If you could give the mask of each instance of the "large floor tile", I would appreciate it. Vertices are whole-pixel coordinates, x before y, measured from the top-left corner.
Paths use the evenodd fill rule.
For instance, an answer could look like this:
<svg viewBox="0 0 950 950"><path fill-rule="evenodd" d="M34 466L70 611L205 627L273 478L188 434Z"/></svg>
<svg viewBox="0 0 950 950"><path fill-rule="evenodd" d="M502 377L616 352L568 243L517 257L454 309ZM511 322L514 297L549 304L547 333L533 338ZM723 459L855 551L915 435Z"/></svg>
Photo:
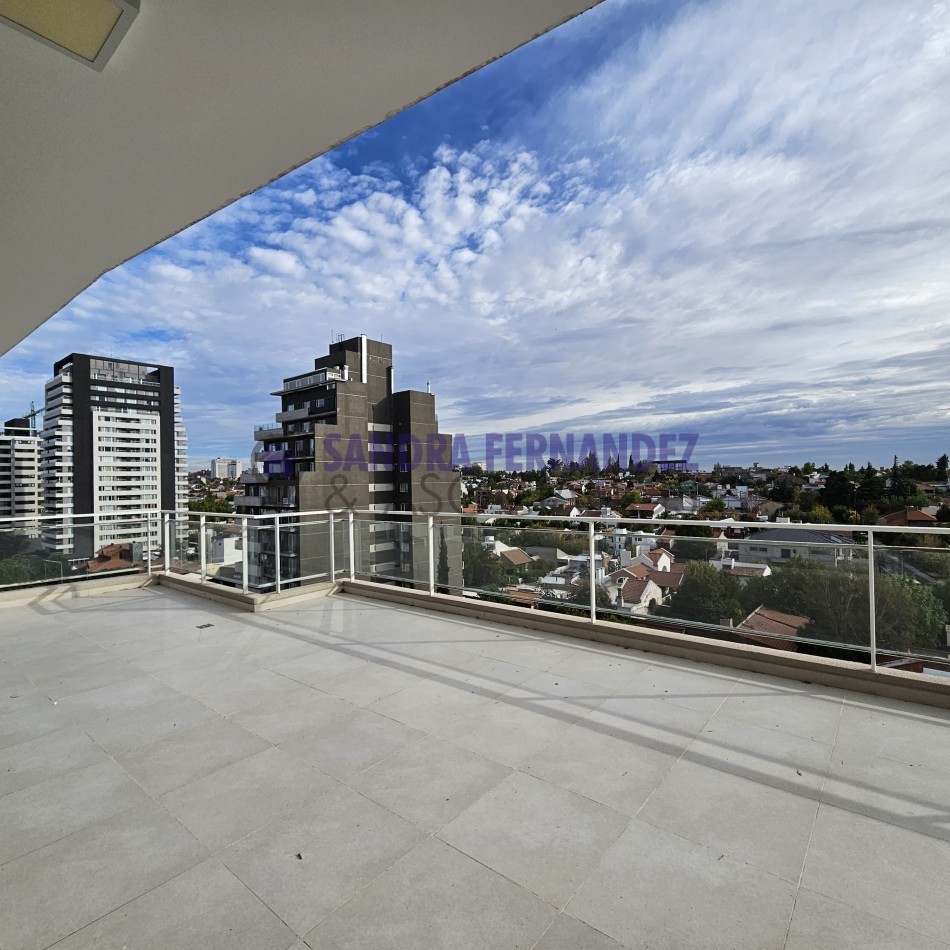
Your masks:
<svg viewBox="0 0 950 950"><path fill-rule="evenodd" d="M625 692L648 697L656 697L662 700L712 715L730 694L735 686L735 676L720 668L685 668L668 662L649 666Z"/></svg>
<svg viewBox="0 0 950 950"><path fill-rule="evenodd" d="M622 946L615 940L595 930L588 925L562 912L532 950L623 950Z"/></svg>
<svg viewBox="0 0 950 950"><path fill-rule="evenodd" d="M567 912L614 938L630 950L675 950L698 948L705 950L782 950L796 890L794 885L686 839L634 820L567 907Z"/></svg>
<svg viewBox="0 0 950 950"><path fill-rule="evenodd" d="M813 950L824 947L832 947L836 950L945 950L950 944L929 938L917 931L904 928L894 922L801 888L798 894L786 944L784 950Z"/></svg>
<svg viewBox="0 0 950 950"><path fill-rule="evenodd" d="M356 670L340 673L322 680L319 689L359 706L367 706L417 683L427 675L420 669L412 669L413 664L403 659L396 661L387 658L382 662L370 663Z"/></svg>
<svg viewBox="0 0 950 950"><path fill-rule="evenodd" d="M866 753L852 751L839 745L832 757L828 778L822 796L822 801L929 835L950 840L950 773Z"/></svg>
<svg viewBox="0 0 950 950"><path fill-rule="evenodd" d="M581 883L593 870L609 847L623 831L629 821L628 817L568 791L519 773L513 773L439 832L439 837L553 904L563 906Z"/></svg>
<svg viewBox="0 0 950 950"><path fill-rule="evenodd" d="M72 721L59 707L54 705L44 696L34 689L4 694L11 698L9 702L0 708L0 750L52 733L73 725Z"/></svg>
<svg viewBox="0 0 950 950"><path fill-rule="evenodd" d="M435 680L424 680L373 704L369 709L416 729L431 733L440 725L450 720L461 716L475 708L490 703L494 694L487 696L477 691L477 687L461 681L449 683Z"/></svg>
<svg viewBox="0 0 950 950"><path fill-rule="evenodd" d="M785 791L703 765L681 760L674 766L638 815L638 819L798 884L818 806L814 799Z"/></svg>
<svg viewBox="0 0 950 950"><path fill-rule="evenodd" d="M474 753L460 749L436 737L428 737L398 752L356 776L350 784L371 799L427 830L436 831L470 805L510 773L508 768Z"/></svg>
<svg viewBox="0 0 950 950"><path fill-rule="evenodd" d="M471 950L510 950L533 947L554 916L557 910L498 874L433 838L419 846L306 935L306 942L315 950Z"/></svg>
<svg viewBox="0 0 950 950"><path fill-rule="evenodd" d="M68 696L130 680L142 676L142 671L125 659L111 659L80 665L42 678L32 677L38 686L50 699L58 701Z"/></svg>
<svg viewBox="0 0 950 950"><path fill-rule="evenodd" d="M0 797L0 865L117 813L149 801L148 795L112 760L104 759L91 765L69 771L15 792Z"/></svg>
<svg viewBox="0 0 950 950"><path fill-rule="evenodd" d="M81 730L71 725L51 733L10 746L3 750L0 772L0 796L24 788L70 770L105 760L107 755Z"/></svg>
<svg viewBox="0 0 950 950"><path fill-rule="evenodd" d="M564 675L574 679L606 687L616 692L627 693L634 689L634 680L651 665L651 659L645 655L619 647L594 644L584 644L570 650L551 668L550 672Z"/></svg>
<svg viewBox="0 0 950 950"><path fill-rule="evenodd" d="M220 858L247 886L299 933L305 933L391 866L401 857L427 837L425 832L349 788L338 786L265 826L221 853Z"/></svg>
<svg viewBox="0 0 950 950"><path fill-rule="evenodd" d="M665 701L656 696L648 697L635 695L610 698L594 710L585 720L605 732L627 741L678 757L702 731L709 720L709 716L703 712Z"/></svg>
<svg viewBox="0 0 950 950"><path fill-rule="evenodd" d="M160 803L213 852L221 849L261 827L295 805L304 803L333 785L333 780L292 756L275 747L226 766L159 797Z"/></svg>
<svg viewBox="0 0 950 950"><path fill-rule="evenodd" d="M748 724L776 730L825 743L833 743L836 734L843 704L844 692L840 690L795 684L769 677L759 677L744 673L732 695L724 701L718 711L718 715L725 716Z"/></svg>
<svg viewBox="0 0 950 950"><path fill-rule="evenodd" d="M39 950L83 927L203 860L208 852L199 842L153 801L145 805L128 810L17 859L0 867L0 945L6 950Z"/></svg>
<svg viewBox="0 0 950 950"><path fill-rule="evenodd" d="M633 817L659 785L677 760L676 756L655 749L636 740L613 735L592 720L582 720L525 762L522 767L524 771L549 783L563 787Z"/></svg>
<svg viewBox="0 0 950 950"><path fill-rule="evenodd" d="M259 705L264 702L280 702L290 697L307 695L308 687L284 676L266 669L254 668L245 673L213 678L205 682L191 685L184 691L221 714L228 716L240 710Z"/></svg>
<svg viewBox="0 0 950 950"><path fill-rule="evenodd" d="M849 701L843 706L838 735L838 740L842 747L856 753L878 756L913 765L950 773L950 744L944 740L950 732L950 711L918 706L907 703L883 701L867 697L862 701Z"/></svg>
<svg viewBox="0 0 950 950"><path fill-rule="evenodd" d="M102 717L107 713L131 709L176 696L177 691L151 676L145 675L113 684L71 695L59 701L58 706L74 721L80 725Z"/></svg>
<svg viewBox="0 0 950 950"><path fill-rule="evenodd" d="M570 729L573 717L568 720L525 708L519 703L508 702L503 698L487 705L480 705L468 713L443 725L436 727L435 732L455 745L487 757L497 762L514 767L520 766L532 756Z"/></svg>
<svg viewBox="0 0 950 950"><path fill-rule="evenodd" d="M84 731L99 745L112 756L126 753L176 733L208 723L219 718L216 712L193 698L179 694L169 698L128 710L119 710L83 724Z"/></svg>
<svg viewBox="0 0 950 950"><path fill-rule="evenodd" d="M831 744L803 738L783 731L767 728L718 715L713 717L683 755L686 760L706 765L785 790L818 798L825 780L832 751Z"/></svg>
<svg viewBox="0 0 950 950"><path fill-rule="evenodd" d="M950 842L928 836L832 806L821 804L807 858L802 883L805 887L939 940L950 934L950 903L945 899L950 887Z"/></svg>
<svg viewBox="0 0 950 950"><path fill-rule="evenodd" d="M321 683L337 675L366 667L368 663L366 658L352 650L335 649L328 647L314 648L311 652L290 659L280 658L263 661L262 665L271 670L303 684L319 687Z"/></svg>
<svg viewBox="0 0 950 950"><path fill-rule="evenodd" d="M313 688L269 699L257 705L239 710L228 717L243 728L260 736L275 744L279 744L295 736L315 729L354 711L353 704Z"/></svg>
<svg viewBox="0 0 950 950"><path fill-rule="evenodd" d="M56 945L56 950L92 950L96 948L128 948L138 950L288 950L297 939L292 931L213 857L190 869L75 933Z"/></svg>
<svg viewBox="0 0 950 950"><path fill-rule="evenodd" d="M117 761L151 794L156 796L193 781L217 769L272 747L266 740L225 719L218 719L189 729L177 730L172 734L117 757Z"/></svg>
<svg viewBox="0 0 950 950"><path fill-rule="evenodd" d="M337 778L349 779L423 737L423 733L386 717L364 709L355 709L351 713L323 725L311 731L299 734L281 745L284 751Z"/></svg>
<svg viewBox="0 0 950 950"><path fill-rule="evenodd" d="M500 699L523 709L550 716L568 724L588 714L613 696L611 688L571 678L559 673L541 672L504 692Z"/></svg>

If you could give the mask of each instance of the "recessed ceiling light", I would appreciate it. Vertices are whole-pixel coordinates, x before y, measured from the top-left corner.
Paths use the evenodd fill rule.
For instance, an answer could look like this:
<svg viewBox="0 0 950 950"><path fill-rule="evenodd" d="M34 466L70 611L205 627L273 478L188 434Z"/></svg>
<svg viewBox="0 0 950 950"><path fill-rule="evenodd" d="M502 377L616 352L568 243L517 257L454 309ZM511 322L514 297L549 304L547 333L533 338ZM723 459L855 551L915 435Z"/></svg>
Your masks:
<svg viewBox="0 0 950 950"><path fill-rule="evenodd" d="M71 57L101 70L121 40L138 11L139 0L0 0L0 20L28 35L67 54Z"/></svg>

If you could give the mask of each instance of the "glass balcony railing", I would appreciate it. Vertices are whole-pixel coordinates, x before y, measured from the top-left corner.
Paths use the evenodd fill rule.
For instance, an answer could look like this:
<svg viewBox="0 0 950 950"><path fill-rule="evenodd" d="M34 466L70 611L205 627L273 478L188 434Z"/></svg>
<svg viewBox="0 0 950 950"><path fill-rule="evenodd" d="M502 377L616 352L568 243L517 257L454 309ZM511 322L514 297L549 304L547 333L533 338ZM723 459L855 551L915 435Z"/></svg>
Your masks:
<svg viewBox="0 0 950 950"><path fill-rule="evenodd" d="M545 518L543 526L501 514L470 519L446 512L436 515L351 510L254 514L246 510L230 515L176 511L0 519L0 589L78 582L119 572L172 572L250 593L271 593L346 579L367 580L453 596L575 616L590 622L605 622L754 646L950 676L950 527L912 528L622 520L608 526L597 520Z"/></svg>

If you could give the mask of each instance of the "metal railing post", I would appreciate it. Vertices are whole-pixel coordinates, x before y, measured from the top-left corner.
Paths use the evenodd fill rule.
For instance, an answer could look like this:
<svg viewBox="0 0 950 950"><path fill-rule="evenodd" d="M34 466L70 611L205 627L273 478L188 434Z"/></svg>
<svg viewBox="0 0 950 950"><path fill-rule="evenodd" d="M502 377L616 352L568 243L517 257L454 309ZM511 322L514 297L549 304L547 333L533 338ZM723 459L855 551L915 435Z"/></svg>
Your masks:
<svg viewBox="0 0 950 950"><path fill-rule="evenodd" d="M146 512L146 529L145 550L147 569L147 575L151 577L152 571L152 527L152 517L150 512Z"/></svg>
<svg viewBox="0 0 950 950"><path fill-rule="evenodd" d="M870 667L872 672L877 672L876 641L876 605L875 582L875 566L873 530L869 525L868 535L869 605L869 634L870 656Z"/></svg>
<svg viewBox="0 0 950 950"><path fill-rule="evenodd" d="M163 538L164 560L164 571L167 575L170 571L170 527L169 520L170 516L168 512L163 512Z"/></svg>
<svg viewBox="0 0 950 950"><path fill-rule="evenodd" d="M249 537L248 526L248 518L244 517L241 523L242 551L242 593L246 595L249 590L249 560L248 541Z"/></svg>
<svg viewBox="0 0 950 950"><path fill-rule="evenodd" d="M595 540L594 523L590 522L588 526L589 540L589 582L590 604L590 621L595 624L597 620L595 574L594 566L595 550Z"/></svg>
<svg viewBox="0 0 950 950"><path fill-rule="evenodd" d="M429 595L434 595L435 591L435 561L434 538L434 515L429 515L427 521L427 541L428 563Z"/></svg>
<svg viewBox="0 0 950 950"><path fill-rule="evenodd" d="M204 583L206 578L206 570L207 566L206 557L206 535L205 531L206 525L206 515L202 512L199 516L199 537L200 559L200 583Z"/></svg>
<svg viewBox="0 0 950 950"><path fill-rule="evenodd" d="M354 513L351 509L348 513L348 530L349 552L349 576L351 581L355 581L356 568L355 532Z"/></svg>
<svg viewBox="0 0 950 950"><path fill-rule="evenodd" d="M281 593L280 552L280 514L274 515L274 550L275 572L275 587L276 593Z"/></svg>
<svg viewBox="0 0 950 950"><path fill-rule="evenodd" d="M335 557L335 526L334 513L330 510L328 523L329 531L329 552L330 570L329 572L331 583L334 583L336 578Z"/></svg>

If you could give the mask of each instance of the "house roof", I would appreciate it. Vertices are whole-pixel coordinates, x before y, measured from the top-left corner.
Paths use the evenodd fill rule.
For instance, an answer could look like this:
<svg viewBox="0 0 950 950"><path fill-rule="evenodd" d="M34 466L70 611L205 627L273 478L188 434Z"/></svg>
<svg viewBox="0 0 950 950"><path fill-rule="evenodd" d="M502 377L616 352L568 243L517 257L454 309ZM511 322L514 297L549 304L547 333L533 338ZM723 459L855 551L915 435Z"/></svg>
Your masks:
<svg viewBox="0 0 950 950"><path fill-rule="evenodd" d="M840 534L834 534L827 532L804 529L798 530L787 528L775 528L755 532L749 536L749 541L763 541L800 543L849 545L854 543L850 538Z"/></svg>
<svg viewBox="0 0 950 950"><path fill-rule="evenodd" d="M649 568L641 564L627 566L609 575L610 579L616 583L623 581L627 578L645 579L649 576L650 572Z"/></svg>
<svg viewBox="0 0 950 950"><path fill-rule="evenodd" d="M937 521L935 516L916 508L905 508L903 510L886 515L882 517L878 520L878 524L885 525L907 525L915 523L922 524L931 524Z"/></svg>
<svg viewBox="0 0 950 950"><path fill-rule="evenodd" d="M685 573L685 565L672 565L679 570L662 571L654 570L649 570L648 574L648 578L662 588L669 589L676 589L682 584Z"/></svg>
<svg viewBox="0 0 950 950"><path fill-rule="evenodd" d="M629 603L634 602L641 602L651 582L649 579L641 579L630 577L623 585L621 589L621 594L624 601Z"/></svg>
<svg viewBox="0 0 950 950"><path fill-rule="evenodd" d="M501 557L505 558L514 565L520 566L533 563L533 558L523 550L519 548L512 548L501 552Z"/></svg>
<svg viewBox="0 0 950 950"><path fill-rule="evenodd" d="M749 629L764 633L782 634L793 637L802 628L810 622L810 618L781 612L759 606L739 625L739 629Z"/></svg>

